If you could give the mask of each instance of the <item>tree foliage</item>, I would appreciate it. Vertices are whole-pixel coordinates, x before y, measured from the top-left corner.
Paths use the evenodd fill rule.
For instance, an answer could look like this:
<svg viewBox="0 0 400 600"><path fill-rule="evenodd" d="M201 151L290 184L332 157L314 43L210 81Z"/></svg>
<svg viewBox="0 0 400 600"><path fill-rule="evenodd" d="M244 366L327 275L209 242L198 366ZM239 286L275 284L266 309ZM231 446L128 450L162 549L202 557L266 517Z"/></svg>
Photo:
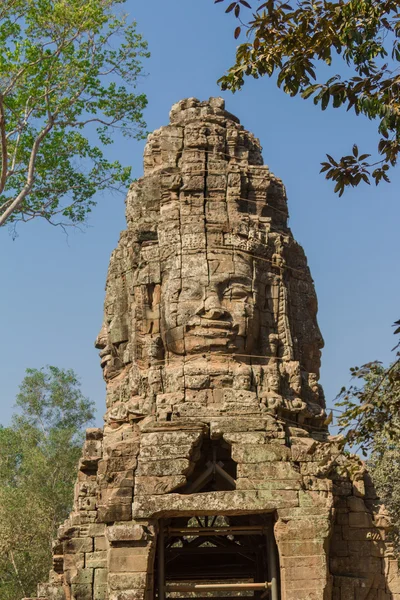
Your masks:
<svg viewBox="0 0 400 600"><path fill-rule="evenodd" d="M376 489L380 499L389 513L393 527L391 533L397 555L399 556L400 552L400 435L400 422L398 414L391 416L392 428L397 431L396 438L384 431L377 430L374 436L372 451L368 461L368 466Z"/></svg>
<svg viewBox="0 0 400 600"><path fill-rule="evenodd" d="M390 517L392 525L390 533L396 554L400 557L400 366L400 341L395 345L396 358L392 364L385 368L380 362L376 361L350 370L356 382L347 389L343 387L336 403L343 411L338 420L338 425L350 446L358 446L366 457L368 456L367 464L376 490ZM400 334L400 320L395 325L395 334Z"/></svg>
<svg viewBox="0 0 400 600"><path fill-rule="evenodd" d="M234 14L240 23L235 29L234 35L237 39L245 30L247 39L237 47L235 63L219 81L223 89L238 90L244 85L245 77L276 76L277 85L292 97L299 94L305 99L310 98L322 109L344 107L378 122L379 139L376 160L368 153L360 153L355 143L352 153L337 160L328 155L320 170L336 183L335 190L341 196L346 186L357 186L362 180L366 183L388 181L388 171L396 165L400 147L400 2L391 0L299 0L292 4L283 0L257 1L235 0L228 5L225 12ZM325 78L326 70L317 68L322 65L336 65L335 56L342 60L348 77L338 74ZM214 0L217 4L226 0Z"/></svg>
<svg viewBox="0 0 400 600"><path fill-rule="evenodd" d="M345 434L349 444L359 446L366 456L369 450L373 449L380 439L392 440L400 447L400 431L399 426L400 422L398 417L400 410L400 341L393 349L396 353L396 360L386 369L378 360L359 367L352 368L351 372L354 379L362 384L352 384L348 389L342 388L336 403L343 411L338 420L339 427ZM395 326L395 335L400 334L400 321L396 321Z"/></svg>
<svg viewBox="0 0 400 600"><path fill-rule="evenodd" d="M17 397L18 412L14 415L11 427L0 427L0 596L2 600L19 600L23 596L36 596L36 584L46 579L51 563L51 544L58 526L68 515L72 505L73 490L83 438L84 427L93 419L93 404L82 395L78 379L72 370L65 370L54 367L39 370L28 369Z"/></svg>
<svg viewBox="0 0 400 600"><path fill-rule="evenodd" d="M112 143L116 130L125 136L142 137L145 125L142 114L146 103L146 95L134 93L137 82L142 73L142 59L148 56L146 43L136 31L136 24L117 12L123 0L3 0L0 7L0 224L41 217L54 224L69 224L82 222L95 203L94 194L101 189L126 187L130 178L130 168L124 167L117 161L109 161L103 153L104 147Z"/></svg>

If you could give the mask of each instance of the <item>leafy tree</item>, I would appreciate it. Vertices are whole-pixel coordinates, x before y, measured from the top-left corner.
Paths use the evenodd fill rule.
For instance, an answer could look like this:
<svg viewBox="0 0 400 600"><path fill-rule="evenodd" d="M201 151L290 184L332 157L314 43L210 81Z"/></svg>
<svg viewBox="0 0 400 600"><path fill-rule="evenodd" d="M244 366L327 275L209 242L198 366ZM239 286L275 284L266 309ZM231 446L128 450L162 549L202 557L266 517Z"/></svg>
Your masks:
<svg viewBox="0 0 400 600"><path fill-rule="evenodd" d="M148 56L147 44L136 31L136 24L117 12L124 0L10 0L2 0L0 7L0 225L41 217L54 224L75 224L83 221L95 203L93 197L98 190L125 188L130 181L130 169L115 161L111 162L104 156L102 148L112 143L114 132L119 131L125 136L142 138L145 125L142 114L147 102L145 95L135 93L136 82L142 74L142 59ZM91 143L87 137L89 133L96 143Z"/></svg>
<svg viewBox="0 0 400 600"><path fill-rule="evenodd" d="M361 386L353 383L347 390L344 386L338 396L336 405L342 408L343 412L338 419L338 425L345 434L350 445L357 445L366 456L368 451L372 450L380 438L396 440L400 446L399 414L400 406L400 340L393 349L397 355L394 362L386 368L378 361L371 362L359 367L355 367L350 370L354 379L363 382ZM394 324L396 335L400 334L400 320Z"/></svg>
<svg viewBox="0 0 400 600"><path fill-rule="evenodd" d="M393 526L390 532L396 554L400 557L400 392L400 340L395 347L396 360L386 368L378 361L351 369L353 377L359 382L341 390L336 405L344 409L337 422L350 446L358 446L367 458L369 471L380 500L388 511ZM395 333L400 335L400 320L395 325Z"/></svg>
<svg viewBox="0 0 400 600"><path fill-rule="evenodd" d="M4 600L19 600L23 596L35 596L37 582L46 579L51 563L51 544L58 526L68 515L72 505L73 490L83 438L84 429L93 418L93 403L82 395L79 382L74 372L50 366L46 369L28 369L17 397L19 412L15 414L10 427L0 427L0 597Z"/></svg>
<svg viewBox="0 0 400 600"><path fill-rule="evenodd" d="M379 141L376 160L371 160L371 155L360 152L355 144L351 154L336 160L328 154L321 170L327 178L336 182L335 191L341 196L346 186L356 186L362 181L369 183L372 179L377 184L383 180L388 182L388 170L396 165L400 147L400 2L392 0L297 0L294 8L284 0L259 0L250 17L248 11L257 1L236 0L228 4L226 13L232 12L241 23L235 29L234 35L237 39L245 29L247 39L237 47L235 63L219 81L223 89L238 90L244 85L245 77L276 76L277 85L291 96L301 95L304 99L310 98L324 110L330 105L335 108L344 107L368 118L378 120ZM348 78L336 73L325 80L326 69L316 70L322 65L336 65L335 56L343 60ZM214 0L217 4L226 0Z"/></svg>
<svg viewBox="0 0 400 600"><path fill-rule="evenodd" d="M390 436L384 431L377 431L374 437L373 445L371 454L368 460L368 464L371 475L380 499L384 504L391 518L393 527L391 533L397 555L400 555L400 435L400 423L398 414L392 416L392 426L397 430L397 437Z"/></svg>
<svg viewBox="0 0 400 600"><path fill-rule="evenodd" d="M375 362L351 369L353 377L363 382L361 386L353 384L348 389L342 388L337 405L345 409L338 419L338 423L341 429L346 435L347 441L352 445L358 446L365 455L374 447L375 441L379 436L400 441L399 421L395 418L399 414L400 402L400 361L396 360L392 365L385 369L379 362Z"/></svg>

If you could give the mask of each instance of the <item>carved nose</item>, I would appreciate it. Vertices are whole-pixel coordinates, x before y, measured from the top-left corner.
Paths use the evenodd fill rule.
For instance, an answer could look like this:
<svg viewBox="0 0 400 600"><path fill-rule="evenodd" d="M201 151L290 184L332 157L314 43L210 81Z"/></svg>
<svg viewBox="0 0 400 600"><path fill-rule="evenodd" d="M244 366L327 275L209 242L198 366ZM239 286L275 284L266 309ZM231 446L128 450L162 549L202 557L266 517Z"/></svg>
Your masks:
<svg viewBox="0 0 400 600"><path fill-rule="evenodd" d="M106 348L107 344L107 340L106 333L103 328L102 328L95 341L95 348L100 350L104 350Z"/></svg>
<svg viewBox="0 0 400 600"><path fill-rule="evenodd" d="M207 297L204 303L204 308L198 313L202 316L208 319L219 319L226 315L226 311L221 305L219 300L217 296L212 295Z"/></svg>

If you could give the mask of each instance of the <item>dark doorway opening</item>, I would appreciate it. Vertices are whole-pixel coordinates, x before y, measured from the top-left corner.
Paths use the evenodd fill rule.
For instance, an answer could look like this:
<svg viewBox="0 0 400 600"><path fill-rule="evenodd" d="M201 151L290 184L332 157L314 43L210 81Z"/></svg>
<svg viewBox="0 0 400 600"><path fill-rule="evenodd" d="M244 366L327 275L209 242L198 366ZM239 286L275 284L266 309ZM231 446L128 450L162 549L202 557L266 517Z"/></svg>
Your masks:
<svg viewBox="0 0 400 600"><path fill-rule="evenodd" d="M230 491L236 489L237 465L231 456L231 447L228 443L221 439L217 440L212 440L205 438L202 443L201 450L201 454L192 474L188 478L186 486L179 492L186 494L217 491Z"/></svg>
<svg viewBox="0 0 400 600"><path fill-rule="evenodd" d="M159 521L159 537L155 572L157 576L156 587L158 600L195 598L199 599L243 597L273 600L279 600L279 575L277 551L273 531L273 515L254 515L228 516L208 516L178 517Z"/></svg>

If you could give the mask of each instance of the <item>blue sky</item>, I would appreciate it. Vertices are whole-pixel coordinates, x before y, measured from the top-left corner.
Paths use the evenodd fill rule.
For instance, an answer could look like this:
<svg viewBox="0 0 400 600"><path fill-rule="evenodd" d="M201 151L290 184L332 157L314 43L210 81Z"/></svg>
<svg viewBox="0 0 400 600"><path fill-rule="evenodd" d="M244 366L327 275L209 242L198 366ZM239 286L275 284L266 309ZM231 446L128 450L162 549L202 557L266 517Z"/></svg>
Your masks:
<svg viewBox="0 0 400 600"><path fill-rule="evenodd" d="M138 29L148 41L152 57L144 64L148 75L139 82L139 91L147 94L149 101L146 117L149 131L168 123L168 113L172 104L185 97L206 98L222 94L229 111L237 115L245 127L260 138L265 162L285 183L289 199L290 225L295 237L305 248L319 299L319 323L325 340L321 379L329 406L342 386L349 384L349 367L374 359L389 362L394 341L390 324L400 317L398 262L400 207L398 195L399 171L391 173L392 184L346 191L341 200L333 194L332 187L319 173L319 164L328 152L336 157L349 153L355 141L363 151L374 150L376 141L375 124L340 110L321 111L310 102L289 98L269 80L248 80L243 90L235 94L221 92L215 82L232 63L236 43L232 36L233 18L224 14L223 4L214 5L212 0L159 0L136 2L128 0L125 7L138 23ZM6 228L1 230L2 288L0 307L2 318L2 341L0 352L2 397L0 423L9 424L18 388L26 368L50 364L75 370L81 379L84 393L96 402L98 425L105 411L105 390L94 340L101 325L106 273L110 254L125 226L123 197L104 194L98 200L85 232L71 231L67 240L60 229L35 221L20 227L17 239L13 240ZM109 154L133 166L133 177L141 176L144 142L117 139Z"/></svg>

